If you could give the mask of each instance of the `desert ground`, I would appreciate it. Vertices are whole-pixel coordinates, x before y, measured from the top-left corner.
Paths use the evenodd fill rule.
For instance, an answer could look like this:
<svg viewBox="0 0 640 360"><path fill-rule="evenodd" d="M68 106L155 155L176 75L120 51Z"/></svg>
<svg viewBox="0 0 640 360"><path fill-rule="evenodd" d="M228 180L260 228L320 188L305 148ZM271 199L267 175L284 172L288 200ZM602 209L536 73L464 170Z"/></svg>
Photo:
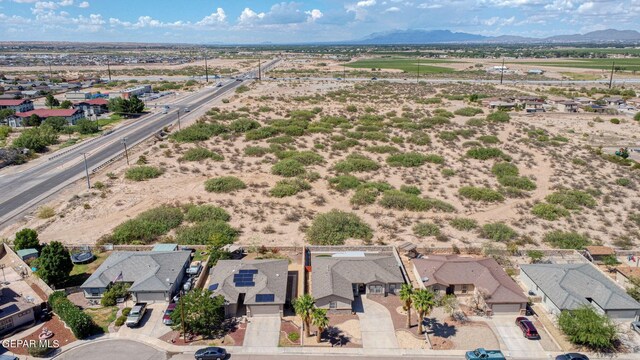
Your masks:
<svg viewBox="0 0 640 360"><path fill-rule="evenodd" d="M11 238L20 227L37 228L41 241L60 241L70 244L91 244L105 240L119 224L159 205L211 204L221 207L231 215L230 225L240 231L236 243L247 245L287 246L304 244L306 231L316 215L336 209L355 214L373 229L372 239L347 239L346 244L376 243L394 244L410 240L422 247L474 247L489 243L496 247L515 246L519 248L565 246L546 236L554 231L574 232L587 242L629 248L637 245L640 223L639 170L613 162L599 146L638 145L639 123L623 115L541 113L533 115L511 111L509 121L492 120L491 111L468 99L473 93L488 96L539 94L548 95L548 88L459 84L414 84L378 82L348 83L337 81L254 81L245 90L216 103L198 123L220 125L222 132L202 141L184 141L175 136L160 142L149 142L132 149L134 161L163 170L159 177L143 181L126 180L127 165L122 160L94 175L94 189L87 191L82 183L69 187L44 206L55 209L55 215L41 220L35 212L20 222L2 230L0 237ZM247 187L226 193L207 192L204 181L223 176L237 176ZM288 178L271 168L287 158L300 159L303 170ZM196 161L183 160L184 153L198 146L223 156ZM275 195L272 189L281 181L298 182L290 196ZM154 241L174 241L178 230L174 228ZM482 226L499 223L507 226L494 231ZM263 136L260 129L277 129ZM501 178L500 168L509 173Z"/></svg>

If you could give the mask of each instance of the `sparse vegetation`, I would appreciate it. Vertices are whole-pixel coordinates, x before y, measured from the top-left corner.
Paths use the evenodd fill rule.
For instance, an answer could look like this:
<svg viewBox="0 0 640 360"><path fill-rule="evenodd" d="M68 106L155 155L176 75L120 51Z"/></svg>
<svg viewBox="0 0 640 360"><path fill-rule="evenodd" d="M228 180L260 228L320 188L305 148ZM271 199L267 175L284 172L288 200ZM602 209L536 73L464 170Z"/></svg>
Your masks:
<svg viewBox="0 0 640 360"><path fill-rule="evenodd" d="M475 229L479 226L476 220L468 218L454 218L449 221L450 225L454 228L461 231L470 231Z"/></svg>
<svg viewBox="0 0 640 360"><path fill-rule="evenodd" d="M211 159L215 161L220 161L224 160L224 157L203 147L195 147L197 148L190 149L186 151L181 159L183 161L201 161L207 159Z"/></svg>
<svg viewBox="0 0 640 360"><path fill-rule="evenodd" d="M270 191L270 195L281 198L283 197L292 196L302 191L311 189L311 185L307 182L301 179L288 179L279 181Z"/></svg>
<svg viewBox="0 0 640 360"><path fill-rule="evenodd" d="M247 188L246 187L245 183L237 177L229 176L225 176L207 180L205 183L205 190L209 192L220 193L228 193L243 189Z"/></svg>
<svg viewBox="0 0 640 360"><path fill-rule="evenodd" d="M514 239L518 236L517 232L507 225L498 221L497 223L493 223L485 224L481 229L481 236L485 238L490 239L494 241L501 242L505 243Z"/></svg>
<svg viewBox="0 0 640 360"><path fill-rule="evenodd" d="M163 169L157 167L144 165L130 168L125 172L125 178L130 180L137 181L143 181L156 178L160 176L164 173Z"/></svg>
<svg viewBox="0 0 640 360"><path fill-rule="evenodd" d="M555 221L561 217L569 216L569 211L562 207L552 204L542 203L538 203L532 207L532 213L536 216L543 219L551 221Z"/></svg>
<svg viewBox="0 0 640 360"><path fill-rule="evenodd" d="M564 231L553 231L546 234L543 239L545 242L556 248L565 249L582 249L586 246L591 244L591 240L587 237L579 234L575 232L562 232Z"/></svg>
<svg viewBox="0 0 640 360"><path fill-rule="evenodd" d="M437 225L433 223L422 222L415 225L414 224L413 230L414 234L419 237L423 237L434 236L440 235L440 227Z"/></svg>
<svg viewBox="0 0 640 360"><path fill-rule="evenodd" d="M355 214L337 210L333 210L329 212L317 215L314 219L311 225L306 232L307 237L310 242L315 245L342 245L344 241L350 238L359 239L367 241L371 239L373 235L372 229Z"/></svg>
<svg viewBox="0 0 640 360"><path fill-rule="evenodd" d="M347 156L346 159L335 164L333 168L336 171L341 173L360 172L365 172L378 170L381 167L378 163L363 155L354 153Z"/></svg>
<svg viewBox="0 0 640 360"><path fill-rule="evenodd" d="M184 216L180 208L173 207L164 205L141 213L133 219L126 221L115 228L108 240L115 244L145 244L150 243L171 230L177 227L182 223Z"/></svg>
<svg viewBox="0 0 640 360"><path fill-rule="evenodd" d="M463 197L472 200L476 201L493 202L500 202L504 200L503 195L496 191L489 188L465 186L459 189L459 194Z"/></svg>

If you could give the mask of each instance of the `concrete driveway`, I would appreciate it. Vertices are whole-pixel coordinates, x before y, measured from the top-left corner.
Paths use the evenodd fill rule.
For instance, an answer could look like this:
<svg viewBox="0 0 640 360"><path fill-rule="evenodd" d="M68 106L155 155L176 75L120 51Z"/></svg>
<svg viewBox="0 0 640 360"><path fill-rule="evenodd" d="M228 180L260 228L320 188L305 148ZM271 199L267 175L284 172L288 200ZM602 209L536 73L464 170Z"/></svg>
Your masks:
<svg viewBox="0 0 640 360"><path fill-rule="evenodd" d="M256 316L249 318L243 344L243 347L278 347L280 334L281 320L279 316Z"/></svg>
<svg viewBox="0 0 640 360"><path fill-rule="evenodd" d="M119 329L118 333L125 336L130 333L141 334L156 338L160 337L171 331L171 328L162 322L164 311L168 305L168 303L156 303L148 304L146 313L138 327L134 328L128 328L127 326L123 326Z"/></svg>
<svg viewBox="0 0 640 360"><path fill-rule="evenodd" d="M360 296L362 303L362 307L363 311L356 311L360 321L360 326L363 348L366 349L396 349L399 347L390 313L384 306L374 301L367 299L366 296Z"/></svg>
<svg viewBox="0 0 640 360"><path fill-rule="evenodd" d="M497 330L497 334L506 348L510 355L516 357L536 357L547 358L539 340L530 340L524 337L520 328L515 323L516 315L495 315L487 322Z"/></svg>

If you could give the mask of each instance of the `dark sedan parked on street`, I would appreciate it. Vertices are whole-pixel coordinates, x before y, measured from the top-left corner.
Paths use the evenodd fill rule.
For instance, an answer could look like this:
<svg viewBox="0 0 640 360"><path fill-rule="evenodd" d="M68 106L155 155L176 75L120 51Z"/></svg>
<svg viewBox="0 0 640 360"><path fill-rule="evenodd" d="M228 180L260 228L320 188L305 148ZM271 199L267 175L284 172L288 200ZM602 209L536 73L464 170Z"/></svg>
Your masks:
<svg viewBox="0 0 640 360"><path fill-rule="evenodd" d="M222 348L218 347L208 347L197 350L195 354L195 360L222 360L226 358L227 354L226 350Z"/></svg>

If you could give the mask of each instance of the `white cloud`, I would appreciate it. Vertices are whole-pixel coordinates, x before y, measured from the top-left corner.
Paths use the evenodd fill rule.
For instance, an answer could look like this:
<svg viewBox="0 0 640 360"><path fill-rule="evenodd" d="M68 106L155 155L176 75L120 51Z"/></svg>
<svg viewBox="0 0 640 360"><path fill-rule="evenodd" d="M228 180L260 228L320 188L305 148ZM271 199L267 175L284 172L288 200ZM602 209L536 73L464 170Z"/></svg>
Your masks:
<svg viewBox="0 0 640 360"><path fill-rule="evenodd" d="M305 11L305 15L306 13L308 16L307 21L312 22L323 17L324 15L321 11L317 9L314 9L310 11Z"/></svg>
<svg viewBox="0 0 640 360"><path fill-rule="evenodd" d="M13 2L18 3L34 3L40 0L13 0Z"/></svg>
<svg viewBox="0 0 640 360"><path fill-rule="evenodd" d="M385 13L399 12L401 10L397 7L390 7L386 9L382 12Z"/></svg>
<svg viewBox="0 0 640 360"><path fill-rule="evenodd" d="M75 0L63 0L58 3L59 6L69 6L73 5L74 1Z"/></svg>
<svg viewBox="0 0 640 360"><path fill-rule="evenodd" d="M260 20L264 18L265 17L265 13L264 12L258 13L249 8L245 8L242 12L237 21L241 24L249 24L255 21L256 20Z"/></svg>
<svg viewBox="0 0 640 360"><path fill-rule="evenodd" d="M418 5L417 8L422 9L438 9L443 7L443 5L441 4L436 4L422 3Z"/></svg>
<svg viewBox="0 0 640 360"><path fill-rule="evenodd" d="M78 6L78 7L83 8L87 8L91 5L88 3L90 2L85 1L81 2Z"/></svg>
<svg viewBox="0 0 640 360"><path fill-rule="evenodd" d="M213 13L208 16L204 17L203 19L196 23L196 25L210 26L213 25L223 24L227 21L226 20L227 17L225 11L221 8L217 8L216 12Z"/></svg>
<svg viewBox="0 0 640 360"><path fill-rule="evenodd" d="M356 3L357 8L358 7L370 7L375 5L376 4L376 0L363 0Z"/></svg>

